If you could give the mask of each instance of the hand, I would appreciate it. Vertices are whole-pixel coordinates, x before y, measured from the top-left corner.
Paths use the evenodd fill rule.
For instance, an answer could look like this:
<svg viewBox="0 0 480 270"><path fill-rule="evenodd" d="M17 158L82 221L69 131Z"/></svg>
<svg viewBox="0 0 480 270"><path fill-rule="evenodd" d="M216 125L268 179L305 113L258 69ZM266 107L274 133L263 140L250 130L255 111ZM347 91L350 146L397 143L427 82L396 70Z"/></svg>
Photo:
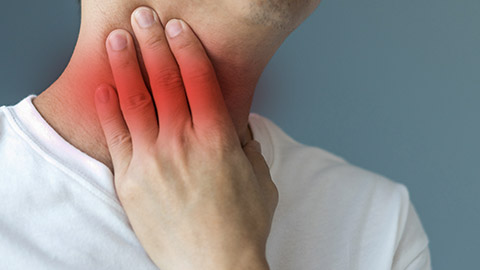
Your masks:
<svg viewBox="0 0 480 270"><path fill-rule="evenodd" d="M170 20L166 26L167 35L153 10L143 7L132 14L132 24L148 74L153 100L142 77L137 58L132 36L125 30L115 30L109 36L106 46L116 86L116 92L110 85L102 85L97 89L96 100L97 111L112 158L116 191L139 241L156 265L163 270L170 269L268 269L265 253L265 248L278 198L278 192L271 178L268 167L258 148L258 142L251 141L242 148L223 98L213 67L202 45L188 25L180 20ZM149 22L145 19L136 19L136 15L153 15L153 23L148 27L141 27L137 22Z"/></svg>

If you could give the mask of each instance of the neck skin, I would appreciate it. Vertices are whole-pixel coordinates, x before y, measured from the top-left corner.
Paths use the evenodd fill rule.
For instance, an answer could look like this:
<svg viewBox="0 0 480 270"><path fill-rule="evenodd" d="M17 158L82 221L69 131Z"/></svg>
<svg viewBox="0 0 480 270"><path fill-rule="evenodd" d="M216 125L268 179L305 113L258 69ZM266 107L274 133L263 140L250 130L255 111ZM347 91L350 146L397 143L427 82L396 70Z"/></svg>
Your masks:
<svg viewBox="0 0 480 270"><path fill-rule="evenodd" d="M134 9L143 5L155 9L164 25L170 18L181 18L189 24L203 43L214 65L226 103L242 144L253 138L248 126L248 118L256 84L265 66L286 36L280 34L278 29L251 23L235 12L237 7L230 9L217 2L213 5L204 3L192 4L190 0L101 0L82 0L82 20L79 37L71 60L61 76L47 89L34 100L34 105L49 124L67 141L80 150L103 163L111 169L113 168L102 130L97 118L94 101L94 93L98 84L105 83L115 85L108 61L105 46L106 37L113 29L122 28L133 33L130 24L130 16Z"/></svg>

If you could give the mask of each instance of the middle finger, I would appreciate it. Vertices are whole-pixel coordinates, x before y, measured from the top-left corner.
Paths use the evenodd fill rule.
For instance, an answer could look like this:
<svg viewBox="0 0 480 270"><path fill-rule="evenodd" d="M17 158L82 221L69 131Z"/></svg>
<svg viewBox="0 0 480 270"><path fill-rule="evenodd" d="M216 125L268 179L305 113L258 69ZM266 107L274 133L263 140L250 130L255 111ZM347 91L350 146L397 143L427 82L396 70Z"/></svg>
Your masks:
<svg viewBox="0 0 480 270"><path fill-rule="evenodd" d="M140 7L133 12L131 20L133 29L137 40L139 44L149 79L157 110L160 128L161 133L175 134L182 131L181 129L190 123L190 114L180 71L166 39L163 27L156 13L153 9L146 7Z"/></svg>
<svg viewBox="0 0 480 270"><path fill-rule="evenodd" d="M127 125L132 137L132 142L135 146L138 143L145 145L152 141L158 133L158 126L154 107L149 93L144 82L137 59L132 36L126 30L118 29L111 32L107 40L107 52L118 93L121 109Z"/></svg>

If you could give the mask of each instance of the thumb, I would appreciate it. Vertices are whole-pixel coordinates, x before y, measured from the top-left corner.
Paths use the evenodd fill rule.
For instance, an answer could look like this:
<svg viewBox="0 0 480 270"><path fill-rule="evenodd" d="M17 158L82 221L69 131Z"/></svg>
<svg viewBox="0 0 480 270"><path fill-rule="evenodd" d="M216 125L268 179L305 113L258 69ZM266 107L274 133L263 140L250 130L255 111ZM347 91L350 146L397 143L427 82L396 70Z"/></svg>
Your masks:
<svg viewBox="0 0 480 270"><path fill-rule="evenodd" d="M100 123L104 133L115 171L126 169L131 158L132 152L132 146L130 134L122 114L116 92L109 84L102 84L96 89L95 102L97 113Z"/></svg>
<svg viewBox="0 0 480 270"><path fill-rule="evenodd" d="M278 190L276 186L271 177L270 170L266 161L261 152L261 146L259 142L255 140L252 140L242 147L244 151L253 168L254 172L261 187L267 192L268 198L272 211L274 211L278 203L278 199L279 195Z"/></svg>

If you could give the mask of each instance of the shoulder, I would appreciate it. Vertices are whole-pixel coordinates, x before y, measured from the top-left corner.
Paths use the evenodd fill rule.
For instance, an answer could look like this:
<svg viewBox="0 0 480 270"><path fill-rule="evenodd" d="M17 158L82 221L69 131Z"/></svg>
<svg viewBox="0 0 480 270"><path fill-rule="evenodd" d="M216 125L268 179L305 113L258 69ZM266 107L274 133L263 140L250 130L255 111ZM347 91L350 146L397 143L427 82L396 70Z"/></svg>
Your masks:
<svg viewBox="0 0 480 270"><path fill-rule="evenodd" d="M408 191L405 185L393 181L384 176L357 166L334 154L320 148L303 144L296 141L270 120L254 113L251 117L255 123L257 133L261 133L262 153L265 145L266 159L270 159L272 173L278 176L279 183L288 187L302 189L306 192L320 192L325 196L347 201L368 203L372 207L388 209L392 207L398 209L408 207L410 200ZM259 131L262 124L264 131Z"/></svg>
<svg viewBox="0 0 480 270"><path fill-rule="evenodd" d="M415 260L425 260L428 252L428 240L418 216L411 202L409 191L405 185L394 181L380 174L373 172L352 164L340 157L321 148L305 145L294 140L269 119L258 115L254 115L257 126L262 125L268 134L269 139L264 139L267 135L261 137L266 145L267 151L273 160L271 168L272 177L279 190L282 206L278 209L285 212L280 214L296 220L305 218L304 214L308 212L308 226L314 224L315 228L319 233L341 231L341 235L337 236L339 241L350 241L351 245L361 247L365 245L377 245L379 254L385 254L386 265L396 265L395 269L401 269Z"/></svg>
<svg viewBox="0 0 480 270"><path fill-rule="evenodd" d="M250 123L253 123L252 128L255 132L254 136L262 145L262 152L270 163L272 172L279 170L283 173L297 174L301 173L304 179L311 181L320 182L332 188L339 187L339 188L348 186L351 191L364 192L368 190L371 192L382 190L384 194L395 193L400 197L408 199L408 191L404 185L395 182L377 173L362 168L350 163L341 157L318 147L303 144L295 140L287 134L271 120L265 117L252 113L250 117Z"/></svg>

